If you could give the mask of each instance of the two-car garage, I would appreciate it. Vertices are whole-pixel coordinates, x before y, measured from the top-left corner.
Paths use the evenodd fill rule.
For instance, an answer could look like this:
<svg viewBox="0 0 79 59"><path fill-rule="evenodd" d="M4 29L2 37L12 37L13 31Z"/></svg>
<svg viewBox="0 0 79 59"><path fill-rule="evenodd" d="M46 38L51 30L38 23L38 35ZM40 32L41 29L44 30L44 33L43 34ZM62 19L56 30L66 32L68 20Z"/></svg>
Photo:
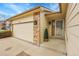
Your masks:
<svg viewBox="0 0 79 59"><path fill-rule="evenodd" d="M27 11L21 14L15 16L9 19L11 21L12 27L12 33L13 37L18 39L21 40L33 43L37 45L41 44L40 43L40 7L37 7L29 11Z"/></svg>
<svg viewBox="0 0 79 59"><path fill-rule="evenodd" d="M33 28L33 16L32 15L28 15L30 16L23 17L19 19L16 20L15 18L15 21L12 22L13 25L12 26L13 37L26 41L31 42L33 42L34 37L33 39L34 36L33 31L34 33Z"/></svg>

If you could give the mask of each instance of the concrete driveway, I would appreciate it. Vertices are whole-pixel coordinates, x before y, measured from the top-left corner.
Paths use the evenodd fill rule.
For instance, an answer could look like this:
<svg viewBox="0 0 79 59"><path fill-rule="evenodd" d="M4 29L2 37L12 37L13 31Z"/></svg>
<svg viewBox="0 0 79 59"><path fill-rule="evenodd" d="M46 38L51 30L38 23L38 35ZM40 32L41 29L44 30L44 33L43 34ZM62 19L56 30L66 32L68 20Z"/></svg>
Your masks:
<svg viewBox="0 0 79 59"><path fill-rule="evenodd" d="M66 55L57 51L55 51L45 48L36 46L36 45L31 44L27 42L22 41L18 39L11 37L6 38L0 39L0 56L30 56L28 55L33 56L64 56Z"/></svg>

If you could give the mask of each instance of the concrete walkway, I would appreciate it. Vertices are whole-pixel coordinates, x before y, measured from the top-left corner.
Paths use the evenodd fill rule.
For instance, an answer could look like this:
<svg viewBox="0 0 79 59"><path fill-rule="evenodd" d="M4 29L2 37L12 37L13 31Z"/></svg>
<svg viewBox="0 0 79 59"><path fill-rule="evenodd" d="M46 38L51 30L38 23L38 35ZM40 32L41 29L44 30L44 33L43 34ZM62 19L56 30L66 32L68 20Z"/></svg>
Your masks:
<svg viewBox="0 0 79 59"><path fill-rule="evenodd" d="M21 56L19 55L26 56L30 56L28 55L33 56L65 56L65 54L59 52L54 50L46 49L48 48L39 47L35 45L25 42L15 38L9 37L7 38L0 39L0 56Z"/></svg>
<svg viewBox="0 0 79 59"><path fill-rule="evenodd" d="M47 48L51 50L57 51L66 55L66 49L65 40L64 39L60 39L52 38L54 39L49 39L49 41L48 42L44 42L40 45L43 47Z"/></svg>

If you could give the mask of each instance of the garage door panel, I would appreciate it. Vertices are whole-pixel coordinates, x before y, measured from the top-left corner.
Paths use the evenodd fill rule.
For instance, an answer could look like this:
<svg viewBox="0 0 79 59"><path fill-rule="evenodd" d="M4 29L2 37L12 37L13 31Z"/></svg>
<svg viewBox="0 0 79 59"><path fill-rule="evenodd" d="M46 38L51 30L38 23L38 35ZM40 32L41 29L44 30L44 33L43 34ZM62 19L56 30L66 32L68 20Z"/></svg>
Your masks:
<svg viewBox="0 0 79 59"><path fill-rule="evenodd" d="M30 42L33 42L33 22L29 23L17 24L13 25L13 36L21 39L26 40Z"/></svg>

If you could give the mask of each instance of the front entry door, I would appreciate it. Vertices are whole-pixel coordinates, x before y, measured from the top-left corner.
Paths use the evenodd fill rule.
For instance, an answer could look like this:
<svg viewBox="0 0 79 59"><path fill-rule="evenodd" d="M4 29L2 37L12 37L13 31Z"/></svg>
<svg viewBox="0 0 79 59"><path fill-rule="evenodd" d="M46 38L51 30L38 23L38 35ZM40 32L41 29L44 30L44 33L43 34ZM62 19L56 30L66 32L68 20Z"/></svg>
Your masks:
<svg viewBox="0 0 79 59"><path fill-rule="evenodd" d="M61 19L60 21L56 21L56 36L62 36L63 34L63 21Z"/></svg>
<svg viewBox="0 0 79 59"><path fill-rule="evenodd" d="M52 36L63 36L63 27L64 29L63 24L63 20L52 20Z"/></svg>

